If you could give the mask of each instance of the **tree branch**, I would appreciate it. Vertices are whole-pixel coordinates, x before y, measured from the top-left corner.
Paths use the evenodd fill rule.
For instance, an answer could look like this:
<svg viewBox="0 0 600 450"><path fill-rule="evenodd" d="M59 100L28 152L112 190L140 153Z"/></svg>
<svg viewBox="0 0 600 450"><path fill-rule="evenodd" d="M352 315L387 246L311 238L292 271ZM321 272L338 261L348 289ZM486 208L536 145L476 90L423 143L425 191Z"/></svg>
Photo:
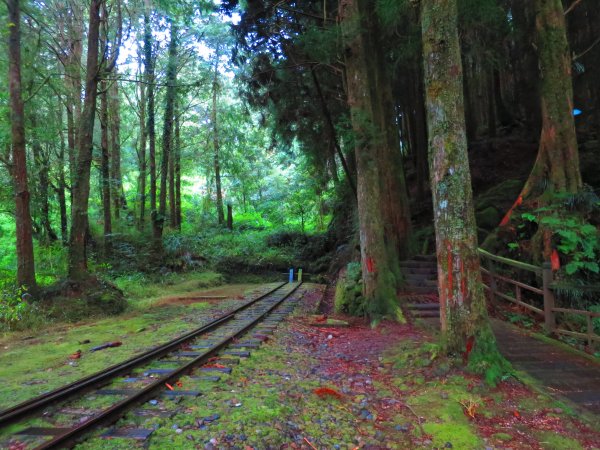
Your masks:
<svg viewBox="0 0 600 450"><path fill-rule="evenodd" d="M576 0L565 10L564 14L565 16L571 12L574 8L582 2L582 0Z"/></svg>

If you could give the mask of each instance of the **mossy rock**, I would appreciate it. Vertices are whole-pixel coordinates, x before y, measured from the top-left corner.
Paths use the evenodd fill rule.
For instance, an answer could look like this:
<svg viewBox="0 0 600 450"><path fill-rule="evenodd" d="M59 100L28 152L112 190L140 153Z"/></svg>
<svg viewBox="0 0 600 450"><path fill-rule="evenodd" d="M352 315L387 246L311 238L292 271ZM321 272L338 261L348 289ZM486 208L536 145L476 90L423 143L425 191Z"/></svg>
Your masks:
<svg viewBox="0 0 600 450"><path fill-rule="evenodd" d="M502 218L501 213L494 206L490 206L476 213L476 218L477 226L486 230L492 230L497 227Z"/></svg>
<svg viewBox="0 0 600 450"><path fill-rule="evenodd" d="M127 304L123 291L111 283L91 276L89 279L82 282L74 282L70 280L66 280L45 290L42 297L41 307L49 312L50 317L71 322L91 317L101 317L117 315L125 311Z"/></svg>
<svg viewBox="0 0 600 450"><path fill-rule="evenodd" d="M489 189L485 192L477 196L475 200L475 209L477 212L486 210L491 207L498 211L507 211L513 204L523 187L523 182L515 179L508 179ZM480 223L479 226L483 226Z"/></svg>

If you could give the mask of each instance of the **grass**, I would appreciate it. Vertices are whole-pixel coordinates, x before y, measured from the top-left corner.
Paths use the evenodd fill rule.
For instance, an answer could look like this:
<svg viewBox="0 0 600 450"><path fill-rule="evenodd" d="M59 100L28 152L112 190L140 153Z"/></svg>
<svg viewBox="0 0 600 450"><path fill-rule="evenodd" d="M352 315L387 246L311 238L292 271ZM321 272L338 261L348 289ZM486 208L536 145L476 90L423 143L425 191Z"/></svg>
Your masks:
<svg viewBox="0 0 600 450"><path fill-rule="evenodd" d="M187 275L169 279L167 284L149 284L139 291L135 291L134 286L142 287L143 283L131 284L127 287L133 295L130 310L122 316L78 323L49 326L34 334L30 332L6 333L0 341L0 379L4 380L0 385L0 409L4 409L34 396L53 389L114 364L167 341L209 320L209 312L229 307L238 302L225 301L214 307L205 302L186 304L176 302L156 307L165 295L187 294L199 291L199 287L220 278L217 273ZM114 341L122 342L121 346L94 352L89 351L95 346ZM231 296L239 295L246 286L240 286L229 289ZM81 358L73 360L68 357L79 350L83 351Z"/></svg>

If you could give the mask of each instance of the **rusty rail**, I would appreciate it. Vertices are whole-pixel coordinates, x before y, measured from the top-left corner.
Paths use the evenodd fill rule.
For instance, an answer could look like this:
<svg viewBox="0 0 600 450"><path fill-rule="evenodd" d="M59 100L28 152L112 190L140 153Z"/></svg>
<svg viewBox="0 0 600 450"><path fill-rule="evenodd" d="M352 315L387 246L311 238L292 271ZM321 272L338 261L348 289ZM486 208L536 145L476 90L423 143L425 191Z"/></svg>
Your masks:
<svg viewBox="0 0 600 450"><path fill-rule="evenodd" d="M593 318L600 317L600 313L584 310L556 307L556 297L555 292L556 288L550 262L546 262L540 267L491 254L483 249L479 249L479 254L482 262L481 267L482 274L489 276L489 285L484 282L484 288L491 293L493 299L499 297L523 307L543 317L546 331L550 333L566 335L586 340L589 346L595 341L600 342L600 336L594 332ZM496 262L510 267L534 273L537 279L541 278L539 286L533 286L507 276L501 275L495 270ZM586 317L586 324L587 332L583 333L561 328L557 325L556 317L557 313L563 314L582 315ZM524 290L541 296L543 300L543 308L539 308L524 301L523 294ZM498 290L498 281L514 286L515 290L514 297Z"/></svg>

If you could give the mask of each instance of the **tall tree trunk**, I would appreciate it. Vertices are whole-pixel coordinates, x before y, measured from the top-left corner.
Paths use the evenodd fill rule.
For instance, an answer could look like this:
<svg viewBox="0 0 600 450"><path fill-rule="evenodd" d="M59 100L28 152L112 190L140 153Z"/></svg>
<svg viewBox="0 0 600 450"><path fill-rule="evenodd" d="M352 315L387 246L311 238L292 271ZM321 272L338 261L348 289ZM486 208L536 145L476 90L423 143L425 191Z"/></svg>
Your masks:
<svg viewBox="0 0 600 450"><path fill-rule="evenodd" d="M542 119L542 127L537 157L529 177L515 203L502 220L501 226L508 223L514 209L525 202L539 206L544 204L556 193L577 193L582 187L576 132L573 116L573 93L571 73L571 56L567 39L564 13L561 0L535 0L536 12L536 25L539 65L541 82L540 86ZM552 252L550 234L544 227L540 227L542 257L549 262Z"/></svg>
<svg viewBox="0 0 600 450"><path fill-rule="evenodd" d="M114 214L117 219L120 217L120 213L126 206L123 188L121 168L121 153L120 130L120 103L118 85L116 80L109 88L108 97L109 120L110 138L110 154L111 166L110 179L111 195L114 206Z"/></svg>
<svg viewBox="0 0 600 450"><path fill-rule="evenodd" d="M77 171L72 187L73 194L72 213L72 221L70 237L68 269L69 277L76 281L82 281L89 277L87 265L86 244L86 232L88 228L88 209L90 185L90 174L92 155L94 123L97 97L98 74L100 10L103 0L91 0L89 12L89 21L86 72L86 82L84 104L79 123L79 131L77 139Z"/></svg>
<svg viewBox="0 0 600 450"><path fill-rule="evenodd" d="M381 186L382 180L380 160L382 153L381 146L387 145L387 136L378 129L379 111L381 98L376 98L373 87L378 80L373 72L373 68L377 66L377 61L373 61L373 42L370 38L368 18L373 6L369 0L343 0L340 4L340 10L346 58L346 73L348 100L355 137L355 152L357 168L357 192L363 285L363 292L369 303L369 315L374 316L389 315L400 320L404 320L396 301L395 289L397 281L395 275L397 268L393 267L386 248L385 219L381 210L383 199Z"/></svg>
<svg viewBox="0 0 600 450"><path fill-rule="evenodd" d="M48 243L58 241L58 237L52 228L50 217L49 189L50 185L49 172L49 155L44 150L38 138L34 137L32 145L32 150L37 176L36 178L39 182L39 201L43 239ZM32 117L32 127L36 129L36 119Z"/></svg>
<svg viewBox="0 0 600 450"><path fill-rule="evenodd" d="M17 283L30 289L36 289L35 269L32 236L32 224L30 212L30 196L28 188L26 157L25 125L24 104L22 98L21 75L20 26L20 9L19 0L7 0L8 16L8 53L9 65L8 74L11 115L11 133L14 187L15 191L16 239L17 263Z"/></svg>
<svg viewBox="0 0 600 450"><path fill-rule="evenodd" d="M354 174L351 173L339 142L332 117L329 109L314 67L311 68L311 73L317 92L321 107L325 122L325 126L331 140L342 165L347 181L355 196L358 194L354 180Z"/></svg>
<svg viewBox="0 0 600 450"><path fill-rule="evenodd" d="M217 105L218 101L219 81L218 72L219 54L219 50L217 47L215 58L212 99L212 114L211 119L213 127L213 159L215 176L216 190L216 202L218 222L219 225L223 225L225 220L224 213L220 167L220 157L219 153L220 147L218 125L218 110Z"/></svg>
<svg viewBox="0 0 600 450"><path fill-rule="evenodd" d="M111 248L112 223L111 206L111 185L110 164L109 141L108 131L109 125L108 101L107 86L105 81L101 81L100 110L101 140L101 188L104 225L103 229L104 233L104 250L105 256L109 257L112 253Z"/></svg>
<svg viewBox="0 0 600 450"><path fill-rule="evenodd" d="M178 114L176 119L175 130L175 156L174 160L175 180L175 218L176 228L181 231L182 220L181 201L181 114Z"/></svg>
<svg viewBox="0 0 600 450"><path fill-rule="evenodd" d="M75 183L77 168L77 131L79 127L79 122L81 114L81 98L82 86L81 63L83 52L84 21L83 8L78 2L70 2L69 7L69 11L66 15L67 32L67 42L63 43L63 48L69 49L69 53L65 60L65 83L67 94L67 128L69 171L69 177L71 186ZM71 192L71 204L72 202L72 190Z"/></svg>
<svg viewBox="0 0 600 450"><path fill-rule="evenodd" d="M175 197L175 171L176 145L175 138L176 140L177 116L177 108L175 105L174 110L174 124L175 132L172 138L172 143L168 167L168 181L169 213L169 225L171 229L177 229L177 223ZM175 103L177 103L177 99L175 99Z"/></svg>
<svg viewBox="0 0 600 450"><path fill-rule="evenodd" d="M138 226L138 230L143 230L145 225L146 181L147 174L146 145L147 140L146 125L146 87L145 83L140 83L140 100L139 107L140 111L139 136L139 148L138 152L139 174L138 188L140 204L140 212ZM144 75L144 81L148 81L146 76Z"/></svg>
<svg viewBox="0 0 600 450"><path fill-rule="evenodd" d="M176 96L176 90L178 39L178 26L173 19L170 29L171 35L169 46L166 79L167 86L165 100L165 114L163 124L160 191L159 210L155 230L154 238L157 248L162 248L162 235L166 213L167 188L168 166L173 140L173 129L174 107Z"/></svg>
<svg viewBox="0 0 600 450"><path fill-rule="evenodd" d="M147 124L146 129L148 137L149 147L150 187L150 212L154 237L163 231L158 229L157 194L156 150L155 110L155 72L154 70L155 58L152 51L152 34L150 18L150 2L146 0L146 10L144 16L144 22L145 28L144 34L145 76L147 84Z"/></svg>
<svg viewBox="0 0 600 450"><path fill-rule="evenodd" d="M61 239L64 246L68 243L68 220L67 216L66 193L65 157L65 138L63 128L63 122L62 111L59 103L58 115L59 119L60 139L60 145L58 153L58 159L57 163L58 167L58 177L56 191L59 203L61 228Z"/></svg>
<svg viewBox="0 0 600 450"><path fill-rule="evenodd" d="M429 162L435 222L440 304L441 310L441 327L447 351L469 356L469 347L474 344L473 352L481 357L497 359L498 355L493 334L489 324L481 278L468 158L463 90L463 76L457 25L457 11L456 0L448 0L441 3L435 0L422 0L421 5L426 103L429 137Z"/></svg>

